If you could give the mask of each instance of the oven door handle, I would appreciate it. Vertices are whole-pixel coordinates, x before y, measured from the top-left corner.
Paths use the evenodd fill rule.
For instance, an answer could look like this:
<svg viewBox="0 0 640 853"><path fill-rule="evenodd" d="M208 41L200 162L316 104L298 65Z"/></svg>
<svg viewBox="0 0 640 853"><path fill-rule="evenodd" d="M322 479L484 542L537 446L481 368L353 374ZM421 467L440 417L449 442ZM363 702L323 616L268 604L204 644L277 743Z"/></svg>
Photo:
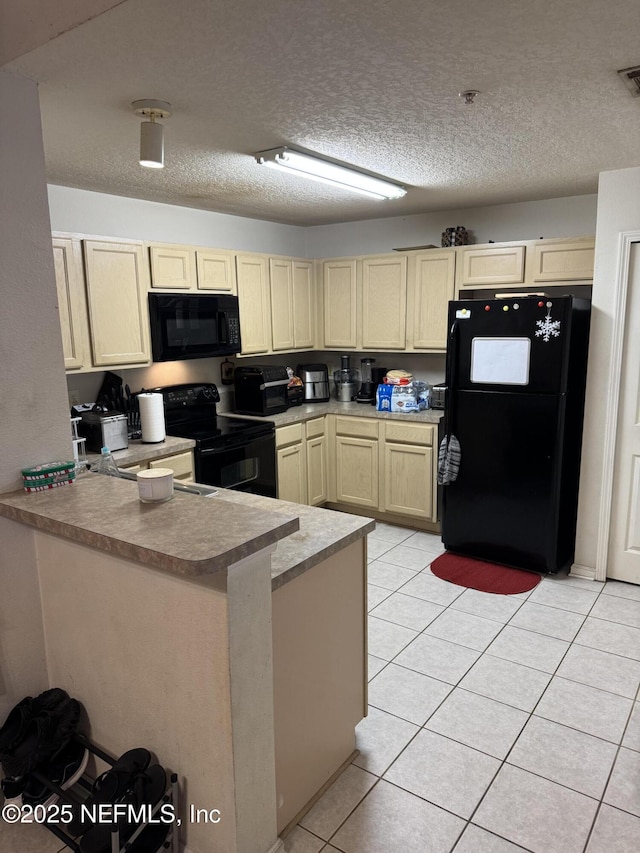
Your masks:
<svg viewBox="0 0 640 853"><path fill-rule="evenodd" d="M245 448L254 443L255 439L249 439L247 440L220 447L208 448L200 449L199 452L200 456L206 456L224 453L225 451Z"/></svg>

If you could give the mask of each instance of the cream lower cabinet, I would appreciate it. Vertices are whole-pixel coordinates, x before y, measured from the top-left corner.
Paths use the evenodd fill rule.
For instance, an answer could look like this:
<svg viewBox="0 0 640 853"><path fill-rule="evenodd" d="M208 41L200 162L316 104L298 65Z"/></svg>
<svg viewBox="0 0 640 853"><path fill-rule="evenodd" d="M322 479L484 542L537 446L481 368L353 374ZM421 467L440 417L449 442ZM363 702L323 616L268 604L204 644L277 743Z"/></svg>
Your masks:
<svg viewBox="0 0 640 853"><path fill-rule="evenodd" d="M149 289L149 269L142 242L138 242L83 240L90 338L93 364L98 367L147 363L151 361L147 293Z"/></svg>
<svg viewBox="0 0 640 853"><path fill-rule="evenodd" d="M332 473L332 486L329 500L333 503L374 510L385 515L417 519L429 522L437 522L435 451L437 428L434 424L404 423L399 420L354 417L335 415L334 420L335 450Z"/></svg>
<svg viewBox="0 0 640 853"><path fill-rule="evenodd" d="M183 482L192 482L194 479L194 472L195 468L193 451L185 451L180 453L129 466L122 466L122 469L134 474L142 470L161 468L168 468L172 470L174 474L174 479Z"/></svg>
<svg viewBox="0 0 640 853"><path fill-rule="evenodd" d="M335 415L335 500L340 503L350 504L377 509L379 504L379 456L378 447L379 421L369 419Z"/></svg>
<svg viewBox="0 0 640 853"><path fill-rule="evenodd" d="M320 417L306 422L306 453L307 475L307 503L312 506L325 504L328 497L328 440L326 432L326 417Z"/></svg>
<svg viewBox="0 0 640 853"><path fill-rule="evenodd" d="M306 452L304 432L304 423L300 423L276 428L276 450L278 489L278 499L303 504L307 504L307 475Z"/></svg>
<svg viewBox="0 0 640 853"><path fill-rule="evenodd" d="M276 445L278 488L278 499L309 505L321 505L327 501L327 479L328 475L327 452L326 418L324 416L304 422L276 428Z"/></svg>
<svg viewBox="0 0 640 853"><path fill-rule="evenodd" d="M436 487L434 475L434 462L435 426L387 420L383 422L384 440L382 448L383 464L383 476L382 499L380 509L386 512L432 521L436 521Z"/></svg>

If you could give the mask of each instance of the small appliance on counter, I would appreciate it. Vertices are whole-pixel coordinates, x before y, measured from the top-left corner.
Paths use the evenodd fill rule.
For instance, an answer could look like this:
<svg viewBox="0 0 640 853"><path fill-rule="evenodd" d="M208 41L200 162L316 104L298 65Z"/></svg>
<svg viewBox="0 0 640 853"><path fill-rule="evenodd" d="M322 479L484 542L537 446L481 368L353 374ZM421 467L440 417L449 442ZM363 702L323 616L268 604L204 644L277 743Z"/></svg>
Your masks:
<svg viewBox="0 0 640 853"><path fill-rule="evenodd" d="M265 416L272 415L286 411L288 404L287 387L290 381L286 367L282 366L268 365L270 366L247 366L237 367L234 375L235 397L235 413Z"/></svg>
<svg viewBox="0 0 640 853"><path fill-rule="evenodd" d="M304 389L302 381L298 375L294 374L293 370L290 366L286 368L289 379L289 383L287 387L287 401L289 407L293 406L300 405L304 402Z"/></svg>
<svg viewBox="0 0 640 853"><path fill-rule="evenodd" d="M376 398L376 394L378 386L385 383L385 379L387 372L387 367L374 367L371 369L373 389L373 398L371 402L372 405L376 406L377 402Z"/></svg>
<svg viewBox="0 0 640 853"><path fill-rule="evenodd" d="M431 403L430 401L431 408L443 410L445 408L446 392L447 388L446 385L434 385L431 390Z"/></svg>
<svg viewBox="0 0 640 853"><path fill-rule="evenodd" d="M77 425L79 436L86 439L86 451L99 453L104 446L108 447L111 451L115 451L128 448L128 425L126 415L111 410L107 411L80 411L77 406L73 411L78 412L81 419Z"/></svg>
<svg viewBox="0 0 640 853"><path fill-rule="evenodd" d="M330 398L330 392L328 368L326 364L303 364L297 366L297 374L302 381L304 389L304 402L328 402Z"/></svg>
<svg viewBox="0 0 640 853"><path fill-rule="evenodd" d="M350 355L341 355L341 361L342 367L334 372L334 381L336 388L336 393L338 401L343 402L350 402L355 399L360 387L359 371L355 368L350 367Z"/></svg>
<svg viewBox="0 0 640 853"><path fill-rule="evenodd" d="M360 388L356 396L356 402L370 405L375 403L376 392L377 384L373 383L372 366L375 362L375 359L367 358L361 359L361 383Z"/></svg>

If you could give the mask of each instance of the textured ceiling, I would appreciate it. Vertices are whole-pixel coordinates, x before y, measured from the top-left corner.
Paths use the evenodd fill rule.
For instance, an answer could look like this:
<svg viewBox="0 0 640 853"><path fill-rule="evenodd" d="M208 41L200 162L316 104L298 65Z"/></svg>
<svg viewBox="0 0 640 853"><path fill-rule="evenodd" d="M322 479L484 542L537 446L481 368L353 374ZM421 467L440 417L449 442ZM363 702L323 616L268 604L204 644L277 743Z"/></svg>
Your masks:
<svg viewBox="0 0 640 853"><path fill-rule="evenodd" d="M615 70L640 63L640 23L637 0L478 0L471 4L448 4L427 0L128 0L6 66L39 81L48 178L51 183L301 225L327 223L594 193L599 171L640 165L640 99L633 99ZM406 198L394 201L372 201L256 165L251 153L282 145L305 148L386 176L408 186ZM165 169L151 171L138 165L139 120L130 112L130 103L143 97L171 101L175 112L165 123ZM457 93L470 87L482 91L473 106L464 106Z"/></svg>

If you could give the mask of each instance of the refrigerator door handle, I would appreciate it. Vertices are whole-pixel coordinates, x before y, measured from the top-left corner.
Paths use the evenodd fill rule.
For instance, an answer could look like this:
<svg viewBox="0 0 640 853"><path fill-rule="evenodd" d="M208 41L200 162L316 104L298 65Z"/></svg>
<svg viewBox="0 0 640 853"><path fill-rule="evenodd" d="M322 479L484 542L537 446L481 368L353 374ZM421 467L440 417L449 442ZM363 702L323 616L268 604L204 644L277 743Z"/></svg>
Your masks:
<svg viewBox="0 0 640 853"><path fill-rule="evenodd" d="M450 328L447 355L446 373L447 379L447 397L446 401L444 430L447 437L449 437L455 426L455 414L454 407L455 395L458 389L455 380L457 375L458 361L459 332L458 323L455 319Z"/></svg>

